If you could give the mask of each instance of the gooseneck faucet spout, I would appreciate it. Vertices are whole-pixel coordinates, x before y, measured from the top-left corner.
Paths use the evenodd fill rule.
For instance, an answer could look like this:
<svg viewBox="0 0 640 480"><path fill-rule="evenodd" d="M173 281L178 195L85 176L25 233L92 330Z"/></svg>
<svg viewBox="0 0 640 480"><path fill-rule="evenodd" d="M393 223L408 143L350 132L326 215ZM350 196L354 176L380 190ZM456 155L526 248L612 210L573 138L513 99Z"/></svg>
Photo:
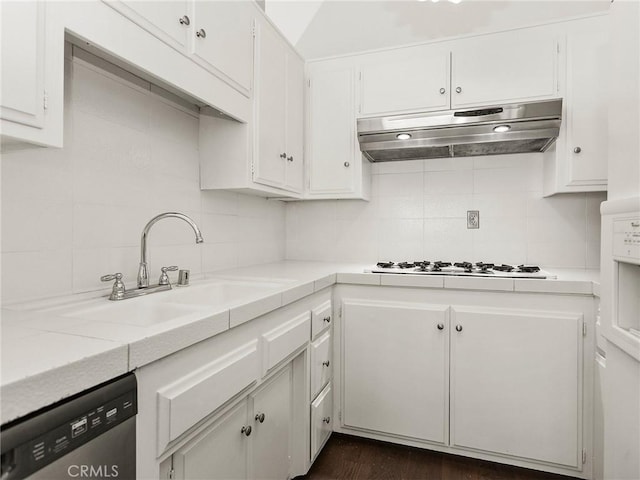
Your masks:
<svg viewBox="0 0 640 480"><path fill-rule="evenodd" d="M147 223L142 232L141 239L141 247L140 262L137 280L137 284L139 288L145 288L149 286L149 275L147 259L147 239L149 231L154 224L160 220L166 218L178 218L185 221L191 226L195 233L196 243L203 243L203 238L200 229L191 218L181 213L173 212L165 212L154 217Z"/></svg>

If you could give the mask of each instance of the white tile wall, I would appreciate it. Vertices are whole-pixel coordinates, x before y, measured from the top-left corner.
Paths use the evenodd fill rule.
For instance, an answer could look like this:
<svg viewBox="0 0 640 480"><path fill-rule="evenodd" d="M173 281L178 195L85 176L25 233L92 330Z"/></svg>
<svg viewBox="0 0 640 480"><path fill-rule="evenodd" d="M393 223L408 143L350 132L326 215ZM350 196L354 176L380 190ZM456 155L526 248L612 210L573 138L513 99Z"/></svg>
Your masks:
<svg viewBox="0 0 640 480"><path fill-rule="evenodd" d="M287 205L287 238L286 258L291 259L322 260L331 259L371 263L377 260L461 260L514 263L534 263L546 267L599 268L600 226L599 204L607 198L604 193L560 195L548 198L542 198L542 160L540 154L526 154L373 164L372 201L335 201L297 202ZM480 210L480 230L466 229L466 210Z"/></svg>
<svg viewBox="0 0 640 480"><path fill-rule="evenodd" d="M135 282L139 257L140 234L147 221L162 211L179 211L191 216L201 228L206 243L196 246L192 230L180 220L168 219L157 223L150 232L148 253L153 277L158 276L161 265L178 265L195 273L283 259L285 246L285 207L283 203L229 192L199 190L198 117L194 112L155 93L158 89L138 79L115 75L81 59L66 60L65 95L65 145L63 149L28 148L2 154L2 303L109 288L99 281L99 275L122 271L127 282Z"/></svg>

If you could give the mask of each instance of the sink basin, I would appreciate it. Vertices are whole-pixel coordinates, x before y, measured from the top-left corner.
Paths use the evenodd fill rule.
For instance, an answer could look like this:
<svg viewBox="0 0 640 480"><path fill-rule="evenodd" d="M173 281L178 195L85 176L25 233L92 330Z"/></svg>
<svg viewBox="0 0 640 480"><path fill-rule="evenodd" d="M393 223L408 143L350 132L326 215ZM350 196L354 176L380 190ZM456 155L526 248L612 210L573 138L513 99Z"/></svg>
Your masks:
<svg viewBox="0 0 640 480"><path fill-rule="evenodd" d="M267 295L283 285L282 283L274 282L261 282L235 281L215 280L182 288L178 286L164 296L167 302L181 304L194 304L211 306L233 304L245 299L252 297L259 297Z"/></svg>
<svg viewBox="0 0 640 480"><path fill-rule="evenodd" d="M89 321L124 324L139 326L150 326L185 317L202 311L202 307L195 305L188 305L174 304L149 298L142 299L124 300L118 303L114 302L104 303L98 306L77 311L61 316L85 319Z"/></svg>

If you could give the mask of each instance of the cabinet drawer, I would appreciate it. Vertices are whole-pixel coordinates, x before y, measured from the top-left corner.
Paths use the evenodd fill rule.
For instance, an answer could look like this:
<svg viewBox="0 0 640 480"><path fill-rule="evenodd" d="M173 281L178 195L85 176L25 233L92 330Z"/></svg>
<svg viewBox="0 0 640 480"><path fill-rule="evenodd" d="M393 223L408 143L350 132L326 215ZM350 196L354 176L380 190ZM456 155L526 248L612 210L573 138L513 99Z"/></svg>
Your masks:
<svg viewBox="0 0 640 480"><path fill-rule="evenodd" d="M332 431L333 420L332 415L333 405L333 401L331 384L328 384L326 387L311 404L311 461L315 458L330 435Z"/></svg>
<svg viewBox="0 0 640 480"><path fill-rule="evenodd" d="M330 300L327 300L312 310L312 331L311 335L313 339L320 333L330 326L332 319L332 305Z"/></svg>
<svg viewBox="0 0 640 480"><path fill-rule="evenodd" d="M333 366L331 360L331 333L328 331L311 344L311 398L313 398L332 377L332 370Z"/></svg>
<svg viewBox="0 0 640 480"><path fill-rule="evenodd" d="M310 337L310 325L311 321L309 312L305 312L291 320L284 323L272 330L262 335L263 349L263 374L278 364L283 360L308 341Z"/></svg>
<svg viewBox="0 0 640 480"><path fill-rule="evenodd" d="M158 391L158 444L159 452L163 451L167 444L177 438L188 429L204 418L258 379L259 367L258 344L257 340L252 340L233 351L209 363Z"/></svg>

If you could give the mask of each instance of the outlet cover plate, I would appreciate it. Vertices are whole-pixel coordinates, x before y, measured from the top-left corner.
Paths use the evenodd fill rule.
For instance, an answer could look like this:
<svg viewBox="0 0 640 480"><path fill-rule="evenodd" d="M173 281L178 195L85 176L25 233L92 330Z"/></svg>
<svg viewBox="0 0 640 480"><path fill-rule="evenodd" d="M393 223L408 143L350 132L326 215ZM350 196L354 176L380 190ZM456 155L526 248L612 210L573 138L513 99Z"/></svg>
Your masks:
<svg viewBox="0 0 640 480"><path fill-rule="evenodd" d="M467 228L470 229L479 229L479 211L477 210L470 210L468 211L467 212Z"/></svg>

